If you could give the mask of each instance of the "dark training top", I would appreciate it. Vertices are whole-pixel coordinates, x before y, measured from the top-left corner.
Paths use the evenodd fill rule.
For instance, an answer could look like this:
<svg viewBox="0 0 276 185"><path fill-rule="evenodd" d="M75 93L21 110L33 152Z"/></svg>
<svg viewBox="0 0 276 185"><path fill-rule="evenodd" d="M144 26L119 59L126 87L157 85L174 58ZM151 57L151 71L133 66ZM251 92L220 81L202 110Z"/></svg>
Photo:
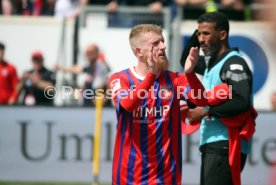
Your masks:
<svg viewBox="0 0 276 185"><path fill-rule="evenodd" d="M223 66L220 72L220 77L223 82L228 84L232 86L232 99L220 105L216 106L211 106L209 114L214 115L218 117L226 117L236 115L242 112L247 111L251 104L251 99L250 95L252 94L252 73L244 59L238 56L233 56L228 59ZM223 54L216 59L210 59L208 67L206 64L203 57L201 56L198 64L195 69L196 73L203 75L206 68L209 70L213 67L224 57L230 52L234 50L238 50L237 48L233 48L228 50ZM233 66L241 66L240 68L244 70L239 70L232 67Z"/></svg>

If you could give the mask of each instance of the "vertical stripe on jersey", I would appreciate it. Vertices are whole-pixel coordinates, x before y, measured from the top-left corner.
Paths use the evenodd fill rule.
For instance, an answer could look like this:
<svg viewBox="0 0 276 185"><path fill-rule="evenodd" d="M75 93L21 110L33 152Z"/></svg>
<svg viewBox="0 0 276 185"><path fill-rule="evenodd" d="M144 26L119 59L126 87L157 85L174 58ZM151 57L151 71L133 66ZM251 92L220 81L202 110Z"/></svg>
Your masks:
<svg viewBox="0 0 276 185"><path fill-rule="evenodd" d="M136 153L135 149L133 145L133 142L131 142L130 145L130 151L128 157L127 172L128 170L127 180L127 184L133 184L134 179L135 161L136 157ZM129 118L128 116L129 122L128 121L129 127L129 139L130 137L132 141L133 139L132 140L133 134L133 117L132 119L133 114L129 114ZM130 87L134 86L135 84L135 83L130 73L129 74L129 70L124 70L125 74L127 74L128 78L130 81Z"/></svg>
<svg viewBox="0 0 276 185"><path fill-rule="evenodd" d="M119 159L117 171L116 184L121 184L120 179L121 181L120 175L121 177L121 171L122 161L123 153L125 138L126 131L127 129L126 130L127 125L125 124L127 119L126 118L126 114L122 113L124 114L121 114L122 116L121 133L122 133L121 137L120 146Z"/></svg>
<svg viewBox="0 0 276 185"><path fill-rule="evenodd" d="M127 176L128 172L126 167L122 166L127 164L122 164L122 161L128 161L128 159L126 159L126 152L127 154L130 150L130 143L124 143L130 139L125 139L130 137L127 129L128 125L128 119L132 114L124 110L122 112L120 109L120 102L121 98L129 94L129 91L124 91L117 95L117 103L116 108L117 116L122 115L121 129L121 136L120 147L119 158L116 181L118 185L121 184L125 183L126 182L121 182L121 180L127 181ZM123 72L128 75L127 70L124 70ZM130 78L130 83L133 82Z"/></svg>
<svg viewBox="0 0 276 185"><path fill-rule="evenodd" d="M181 180L182 163L182 159L181 140L182 136L181 135L181 121L179 101L175 100L177 101L174 101L175 108L174 109L171 113L172 119L173 117L172 122L174 123L172 126L172 132L174 133L174 137L172 139L172 153L175 160L177 162L175 168L175 179L174 177L175 182L173 183L178 184L176 183L180 184ZM189 87L184 88L189 90ZM187 85L186 83L185 85Z"/></svg>
<svg viewBox="0 0 276 185"><path fill-rule="evenodd" d="M128 78L130 81L130 87L133 87L135 84L133 79L128 69L127 69L123 71L128 77ZM131 90L131 89L130 88L130 90Z"/></svg>
<svg viewBox="0 0 276 185"><path fill-rule="evenodd" d="M174 134L173 138L172 139L172 154L175 160L175 174L173 180L173 184L180 184L181 180L182 163L182 159L181 140L181 124L177 122L180 120L180 108L177 108L171 113L173 118L172 121L173 124L171 129ZM177 103L179 103L178 101Z"/></svg>
<svg viewBox="0 0 276 185"><path fill-rule="evenodd" d="M136 156L136 152L132 141L130 148L129 158L128 163L128 169L127 184L133 184L134 176L134 169ZM130 115L129 120L129 124L130 138L134 137L133 136L132 123L133 125L132 116L133 115Z"/></svg>
<svg viewBox="0 0 276 185"><path fill-rule="evenodd" d="M117 95L116 108L115 106L116 110L117 118L118 123L121 123L119 122L120 110L120 99L124 96L128 94L128 91L126 90L121 92ZM120 77L125 78L123 74L124 73L116 73L116 75ZM117 126L118 128L118 125Z"/></svg>
<svg viewBox="0 0 276 185"><path fill-rule="evenodd" d="M173 99L172 97L170 105L172 109L170 112L169 121L169 132L171 140L171 143L169 149L171 154L173 154L173 150L172 146L174 145L173 137L176 137L172 134L176 134L175 133L173 129L174 124L179 124L173 122L174 118L173 116L174 104L175 102L173 101L174 97ZM176 181L176 167L175 160L174 158L178 156L170 156L171 167L172 177L172 183L173 185L177 184ZM171 78L169 74L169 71L165 71L166 81L166 83L173 87L173 82L172 84ZM174 88L172 88L172 92L173 96L175 96L174 92Z"/></svg>
<svg viewBox="0 0 276 185"><path fill-rule="evenodd" d="M134 123L136 124L132 126L134 127L135 125L135 132L134 130L132 137L133 135L133 142L135 142L137 146L136 146L135 150L137 153L135 160L134 171L134 179L133 184L135 185L140 184L141 180L142 168L142 154L140 148L140 125L136 125L140 123Z"/></svg>
<svg viewBox="0 0 276 185"><path fill-rule="evenodd" d="M140 184L140 183L142 180L142 163L143 157L141 149L141 142L140 137L141 139L140 123L133 123L133 121L131 121L132 130L135 126L135 132L132 132L132 141L131 151L130 155L131 155L128 168L130 169L132 165L133 163L134 165L134 167L133 172L134 170L133 179L133 184ZM128 75L128 79L130 80L130 87L135 87L135 85L141 83L142 81L133 76L133 74L128 70L124 72ZM133 145L134 141L136 144L136 146ZM131 180L132 176L131 174L130 177L130 182ZM142 101L141 104L140 106L142 106ZM134 154L135 152L135 156L134 158Z"/></svg>
<svg viewBox="0 0 276 185"><path fill-rule="evenodd" d="M146 117L141 117L142 123L140 123L140 149L143 155L142 156L142 168L141 185L147 185L148 183L149 174L148 152L148 125L149 124L145 123L147 119ZM142 103L141 107L146 107L147 104L148 106L148 100L146 99L142 101Z"/></svg>
<svg viewBox="0 0 276 185"><path fill-rule="evenodd" d="M121 123L119 121L121 112L120 107L120 102L121 98L127 95L128 95L129 92L127 91L124 91L120 92L117 96L116 108L116 112L118 123ZM117 126L118 128L118 125Z"/></svg>
<svg viewBox="0 0 276 185"><path fill-rule="evenodd" d="M129 184L128 181L128 173L129 175L128 166L129 156L131 148L131 138L129 125L130 125L129 121L129 117L131 117L131 113L125 111L126 117L126 122L123 123L126 125L126 129L124 145L123 147L124 147L122 154L122 161L121 172L120 176L121 180L120 181L121 185Z"/></svg>
<svg viewBox="0 0 276 185"><path fill-rule="evenodd" d="M157 184L164 184L164 153L162 143L163 138L162 131L162 127L163 123L162 118L163 115L160 114L159 116L156 116L156 123L155 121L156 127L156 145L157 163L158 164L157 171ZM157 95L154 97L157 97L156 106L156 108L158 108L162 106L162 98L158 96L160 90L160 86L161 80L160 82L156 82L154 85L154 89L157 89Z"/></svg>
<svg viewBox="0 0 276 185"><path fill-rule="evenodd" d="M182 149L182 145L181 147L182 142L179 142L182 140L182 136L181 129L182 131L181 124L182 123L177 123L178 137L177 142L178 140L178 149ZM179 173L182 172L182 150L176 152L178 152L178 161ZM181 120L181 116L180 109L177 109L178 112L177 113L179 122Z"/></svg>
<svg viewBox="0 0 276 185"><path fill-rule="evenodd" d="M140 140L140 153L141 159L140 164L137 165L136 168L138 167L135 177L139 176L138 177L138 181L142 184L141 185L148 185L149 171L148 148L148 125L149 124L145 123L148 119L145 117L141 117L141 123L136 123L139 124L139 133L138 131L139 136L137 136ZM142 102L141 101L140 107L145 107L148 105L148 101L146 97ZM137 83L141 83L143 81L139 79L138 79ZM129 78L132 80L131 76L129 74ZM141 168L143 169L139 169L139 166L143 167ZM132 83L135 85L133 79ZM136 180L135 178L134 181Z"/></svg>
<svg viewBox="0 0 276 185"><path fill-rule="evenodd" d="M114 149L118 151L118 150L121 152L114 152L113 167L114 175L112 181L113 179L113 185L116 181L116 184L120 184L120 179L119 181L118 176L120 176L121 165L122 161L122 152L124 148L123 144L124 144L126 128L125 129L126 125L124 123L123 125L126 116L120 109L120 101L122 97L128 94L128 92L127 91L123 91L117 95L116 110L118 123L117 125L118 133L120 133L121 134L116 136L116 141L120 136L120 141L115 143L115 147Z"/></svg>
<svg viewBox="0 0 276 185"><path fill-rule="evenodd" d="M170 149L169 147L172 143L171 134L169 133L170 119L172 119L172 117L170 117L170 113L173 109L172 104L172 99L167 99L162 98L161 102L163 107L167 105L171 106L170 107L170 111L164 115L166 119L165 118L162 122L161 135L162 133L162 144L163 166L162 170L163 180L164 182L161 184L172 184L172 176L174 172L172 171L171 167L172 159ZM160 84L161 84L165 87L170 87L171 93L173 93L173 86L166 81L166 77L167 78L169 77L165 75L165 71L161 80L160 78ZM174 96L170 97L173 98L173 97Z"/></svg>
<svg viewBox="0 0 276 185"><path fill-rule="evenodd" d="M113 167L112 165L112 184L114 185L118 184L115 182L117 181L117 177L118 165L120 154L119 152L114 152L116 151L120 151L120 148L123 146L120 146L120 142L116 142L120 139L117 138L120 138L121 134L120 132L117 132L116 136L116 140L114 148ZM122 124L117 124L117 129L119 129L120 131L121 125ZM118 123L120 123L122 119L122 116L120 116Z"/></svg>

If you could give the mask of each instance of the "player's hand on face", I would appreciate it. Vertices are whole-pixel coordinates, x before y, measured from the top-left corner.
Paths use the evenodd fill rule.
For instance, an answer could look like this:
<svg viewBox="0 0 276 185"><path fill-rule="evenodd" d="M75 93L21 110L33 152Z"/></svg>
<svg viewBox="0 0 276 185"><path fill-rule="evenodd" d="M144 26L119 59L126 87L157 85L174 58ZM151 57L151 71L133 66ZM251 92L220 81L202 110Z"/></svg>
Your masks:
<svg viewBox="0 0 276 185"><path fill-rule="evenodd" d="M154 53L153 50L153 45L150 52L150 53L147 59L147 63L149 68L149 71L153 73L153 74L157 74L159 72L159 68L157 63L158 53L159 52Z"/></svg>
<svg viewBox="0 0 276 185"><path fill-rule="evenodd" d="M184 70L185 73L191 73L194 69L194 68L197 64L198 63L199 51L198 47L192 47L190 50L189 54L186 60Z"/></svg>

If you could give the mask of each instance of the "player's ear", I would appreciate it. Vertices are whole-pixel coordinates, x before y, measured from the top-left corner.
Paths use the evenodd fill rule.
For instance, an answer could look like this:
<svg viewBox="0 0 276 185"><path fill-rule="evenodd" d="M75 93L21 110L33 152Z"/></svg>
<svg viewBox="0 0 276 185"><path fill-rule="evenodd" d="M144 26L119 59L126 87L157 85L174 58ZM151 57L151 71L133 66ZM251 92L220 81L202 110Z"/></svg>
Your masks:
<svg viewBox="0 0 276 185"><path fill-rule="evenodd" d="M220 31L220 40L226 40L227 38L227 32L225 30L221 30L223 31Z"/></svg>
<svg viewBox="0 0 276 185"><path fill-rule="evenodd" d="M135 48L134 51L136 56L139 57L137 56L142 56L141 49L139 48Z"/></svg>

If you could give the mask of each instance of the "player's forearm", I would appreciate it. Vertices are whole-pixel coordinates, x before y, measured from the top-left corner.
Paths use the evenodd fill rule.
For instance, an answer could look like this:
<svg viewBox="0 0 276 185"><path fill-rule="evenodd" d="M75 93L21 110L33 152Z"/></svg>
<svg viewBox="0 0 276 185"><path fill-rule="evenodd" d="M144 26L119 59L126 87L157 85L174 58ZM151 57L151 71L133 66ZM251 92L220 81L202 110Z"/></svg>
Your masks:
<svg viewBox="0 0 276 185"><path fill-rule="evenodd" d="M145 97L146 93L148 93L154 83L156 76L156 75L150 72L148 72L145 79L133 90L131 90L127 96L123 96L120 102L120 104L123 108L129 112L133 112L136 108L138 108L140 104L143 99L142 97Z"/></svg>
<svg viewBox="0 0 276 185"><path fill-rule="evenodd" d="M226 83L222 83L222 84L217 85L210 90L206 92L206 97L208 101L208 105L213 106L219 105L225 102L229 99L231 95L230 94L230 90L227 84Z"/></svg>
<svg viewBox="0 0 276 185"><path fill-rule="evenodd" d="M190 73L187 73L186 76L188 82L191 89L190 90L188 94L189 102L190 102L198 106L206 106L208 103L206 97L204 95L205 88L204 87L197 77L194 72Z"/></svg>
<svg viewBox="0 0 276 185"><path fill-rule="evenodd" d="M231 99L222 104L215 106L210 107L210 115L216 116L219 117L225 117L234 116L247 111L250 107L251 103L250 102L250 96L246 97L234 94L231 98L233 99Z"/></svg>

